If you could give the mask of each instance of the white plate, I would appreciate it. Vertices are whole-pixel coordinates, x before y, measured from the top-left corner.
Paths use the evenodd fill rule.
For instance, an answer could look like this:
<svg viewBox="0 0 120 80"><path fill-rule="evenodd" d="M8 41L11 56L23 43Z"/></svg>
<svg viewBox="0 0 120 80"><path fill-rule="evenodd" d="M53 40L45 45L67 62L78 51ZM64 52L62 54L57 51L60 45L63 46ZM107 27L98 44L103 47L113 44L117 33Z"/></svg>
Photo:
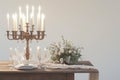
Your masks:
<svg viewBox="0 0 120 80"><path fill-rule="evenodd" d="M25 70L36 69L38 67L32 64L25 65L23 64L18 64L20 65L16 65L15 68L21 70Z"/></svg>

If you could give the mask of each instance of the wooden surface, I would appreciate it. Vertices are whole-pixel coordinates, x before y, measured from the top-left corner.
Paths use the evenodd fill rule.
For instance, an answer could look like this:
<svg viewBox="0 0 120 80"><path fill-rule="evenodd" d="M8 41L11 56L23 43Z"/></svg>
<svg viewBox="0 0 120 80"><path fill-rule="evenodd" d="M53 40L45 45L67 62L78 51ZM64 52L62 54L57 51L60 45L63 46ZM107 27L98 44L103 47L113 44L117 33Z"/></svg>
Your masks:
<svg viewBox="0 0 120 80"><path fill-rule="evenodd" d="M79 68L73 69L42 69L26 70L19 70L12 68L11 68L7 65L11 64L7 61L0 61L0 80L74 80L74 73L87 73L91 74L89 76L89 80L98 80L99 76L99 73L97 69L83 69ZM81 61L77 64L80 65L91 65L92 67L92 64L88 61Z"/></svg>

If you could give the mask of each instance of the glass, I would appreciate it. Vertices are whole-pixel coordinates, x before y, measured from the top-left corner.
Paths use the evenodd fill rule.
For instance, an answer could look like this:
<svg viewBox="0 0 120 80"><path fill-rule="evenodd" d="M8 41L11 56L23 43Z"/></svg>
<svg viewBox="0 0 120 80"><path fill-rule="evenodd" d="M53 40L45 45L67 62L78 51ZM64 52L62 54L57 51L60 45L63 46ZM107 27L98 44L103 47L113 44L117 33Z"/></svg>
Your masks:
<svg viewBox="0 0 120 80"><path fill-rule="evenodd" d="M47 63L51 62L51 54L50 54L48 49L46 48L44 48L43 55L44 64L45 63Z"/></svg>
<svg viewBox="0 0 120 80"><path fill-rule="evenodd" d="M45 49L40 49L38 46L37 51L37 56L36 54L38 61L38 68L41 69L45 69L46 62L47 63L48 63L50 59L50 54L48 53L48 49L44 48Z"/></svg>
<svg viewBox="0 0 120 80"><path fill-rule="evenodd" d="M9 59L11 63L10 66L14 67L16 64L17 61L16 58L17 60L16 53L12 48L10 48L10 52Z"/></svg>

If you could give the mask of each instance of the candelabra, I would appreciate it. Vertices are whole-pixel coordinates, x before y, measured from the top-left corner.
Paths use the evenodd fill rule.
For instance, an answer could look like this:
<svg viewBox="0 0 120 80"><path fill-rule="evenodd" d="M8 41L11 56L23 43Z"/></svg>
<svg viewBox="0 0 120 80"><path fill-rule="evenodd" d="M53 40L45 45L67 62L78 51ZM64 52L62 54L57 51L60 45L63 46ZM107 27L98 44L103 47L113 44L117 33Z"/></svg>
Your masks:
<svg viewBox="0 0 120 80"><path fill-rule="evenodd" d="M35 18L34 15L35 17L34 10L34 6L32 6L31 13L29 13L30 11L29 12L29 7L27 4L26 9L26 17L25 15L22 11L21 7L19 7L19 30L18 28L17 13L13 14L12 17L13 25L12 23L13 29L12 31L9 31L9 26L10 28L9 23L10 23L9 18L9 14L7 14L8 26L7 34L7 38L10 40L25 40L26 42L26 52L25 54L26 60L29 60L30 56L29 43L29 41L34 39L35 40L40 40L44 39L45 33L44 27L44 23L45 17L43 13L41 13L41 9L40 5L38 8L37 19L37 23L36 28L37 26L37 31L34 30L34 24L35 26L34 19ZM30 19L29 17L30 15Z"/></svg>
<svg viewBox="0 0 120 80"><path fill-rule="evenodd" d="M29 27L29 23L26 23L26 31L21 30L21 29L18 31L10 31L12 32L8 31L7 32L7 38L10 40L26 40L26 53L25 54L26 60L29 60L30 54L29 45L29 41L35 39L36 40L40 40L44 39L45 33L45 31L37 31L35 35L34 32L34 25L32 25L32 29L30 31L29 29L30 25ZM21 25L20 24L20 26L21 26Z"/></svg>

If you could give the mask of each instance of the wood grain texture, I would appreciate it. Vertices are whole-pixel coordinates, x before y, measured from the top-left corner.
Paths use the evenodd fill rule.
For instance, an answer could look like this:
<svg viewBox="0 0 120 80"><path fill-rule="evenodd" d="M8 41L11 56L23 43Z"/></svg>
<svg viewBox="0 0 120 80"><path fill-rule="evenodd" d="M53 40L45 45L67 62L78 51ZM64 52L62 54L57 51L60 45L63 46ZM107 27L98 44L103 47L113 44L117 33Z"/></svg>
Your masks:
<svg viewBox="0 0 120 80"><path fill-rule="evenodd" d="M26 73L28 74L22 74L24 73L20 74L22 73L12 74L8 73L10 74L0 74L0 80L70 80L67 78L71 76L72 75L67 74L57 73L48 74L46 73L42 74L44 73L40 74L36 73L37 74L28 73L30 74ZM68 76L68 75L69 75L70 76ZM71 78L71 80L72 80L72 79Z"/></svg>
<svg viewBox="0 0 120 80"><path fill-rule="evenodd" d="M74 73L70 73L72 74L67 74L67 79L65 80L74 80Z"/></svg>
<svg viewBox="0 0 120 80"><path fill-rule="evenodd" d="M89 76L89 80L99 80L99 74L97 73L90 73Z"/></svg>

